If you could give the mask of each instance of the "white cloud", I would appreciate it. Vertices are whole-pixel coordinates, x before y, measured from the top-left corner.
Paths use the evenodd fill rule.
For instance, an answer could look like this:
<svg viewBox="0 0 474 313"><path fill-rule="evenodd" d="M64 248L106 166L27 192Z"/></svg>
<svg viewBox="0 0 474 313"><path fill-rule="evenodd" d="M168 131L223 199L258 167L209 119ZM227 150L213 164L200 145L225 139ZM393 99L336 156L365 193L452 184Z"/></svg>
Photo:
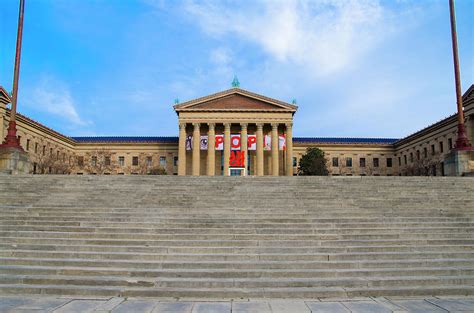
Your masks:
<svg viewBox="0 0 474 313"><path fill-rule="evenodd" d="M384 10L377 0L329 0L317 1L277 0L243 1L244 5L239 5L234 2L211 1L199 2L189 0L185 5L185 9L193 18L208 34L220 36L232 33L257 44L267 53L281 62L290 62L307 67L316 76L324 76L336 73L351 65L360 57L372 49L376 44L378 36L383 33Z"/></svg>
<svg viewBox="0 0 474 313"><path fill-rule="evenodd" d="M78 114L74 100L71 95L69 90L66 85L59 81L49 78L42 78L38 86L34 87L28 101L30 107L59 116L63 118L74 125L83 126L91 123L83 120Z"/></svg>

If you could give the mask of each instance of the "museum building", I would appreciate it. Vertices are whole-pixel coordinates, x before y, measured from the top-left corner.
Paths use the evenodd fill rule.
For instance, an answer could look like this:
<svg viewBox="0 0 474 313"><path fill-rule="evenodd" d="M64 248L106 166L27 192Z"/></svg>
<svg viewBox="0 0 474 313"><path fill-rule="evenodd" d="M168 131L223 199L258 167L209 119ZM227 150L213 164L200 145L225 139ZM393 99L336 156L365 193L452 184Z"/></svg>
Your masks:
<svg viewBox="0 0 474 313"><path fill-rule="evenodd" d="M329 175L375 175L379 176L402 175L444 175L444 158L454 148L457 132L457 122L455 114L404 138L399 139L381 138L339 138L293 137L293 118L298 109L296 105L277 100L236 87L217 93L174 105L179 127L179 137L68 137L21 114L17 115L17 125L21 146L29 155L32 173L113 174L148 174L158 168L168 175L255 175L292 176L298 173L298 162L308 147L318 147L326 153ZM466 128L470 142L474 142L474 88L472 84L463 97ZM11 97L0 85L0 138L5 138L10 112L8 106Z"/></svg>

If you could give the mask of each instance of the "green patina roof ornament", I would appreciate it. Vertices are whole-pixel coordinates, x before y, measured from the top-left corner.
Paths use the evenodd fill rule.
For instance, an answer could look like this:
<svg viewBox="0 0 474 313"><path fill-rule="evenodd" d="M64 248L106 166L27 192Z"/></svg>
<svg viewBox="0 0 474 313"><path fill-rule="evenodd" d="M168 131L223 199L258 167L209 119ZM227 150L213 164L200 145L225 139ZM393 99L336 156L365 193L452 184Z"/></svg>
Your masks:
<svg viewBox="0 0 474 313"><path fill-rule="evenodd" d="M293 98L292 100L292 104L295 105L297 104L297 102L296 98Z"/></svg>
<svg viewBox="0 0 474 313"><path fill-rule="evenodd" d="M233 80L231 84L233 88L238 88L240 87L240 83L237 77L238 76L234 76Z"/></svg>
<svg viewBox="0 0 474 313"><path fill-rule="evenodd" d="M180 102L178 98L177 98L174 100L174 104L179 104L179 102Z"/></svg>

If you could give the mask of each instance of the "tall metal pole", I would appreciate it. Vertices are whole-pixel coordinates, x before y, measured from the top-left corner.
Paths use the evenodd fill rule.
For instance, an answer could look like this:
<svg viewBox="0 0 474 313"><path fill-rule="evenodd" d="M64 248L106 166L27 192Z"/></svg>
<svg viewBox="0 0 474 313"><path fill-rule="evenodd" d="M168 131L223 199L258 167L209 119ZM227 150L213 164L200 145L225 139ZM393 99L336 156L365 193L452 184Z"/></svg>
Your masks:
<svg viewBox="0 0 474 313"><path fill-rule="evenodd" d="M20 0L17 38L14 70L13 89L12 100L12 104L10 112L10 118L8 130L7 135L3 143L0 147L9 148L17 148L23 150L18 139L16 132L16 114L17 108L18 88L20 65L22 39L23 26L24 6L25 0Z"/></svg>
<svg viewBox="0 0 474 313"><path fill-rule="evenodd" d="M461 87L460 77L459 62L457 40L456 24L455 15L454 0L449 0L450 12L451 30L452 44L454 65L455 83L457 104L458 126L458 134L456 142L456 149L461 150L470 149L470 144L467 137L465 128L464 123L464 116L462 100Z"/></svg>

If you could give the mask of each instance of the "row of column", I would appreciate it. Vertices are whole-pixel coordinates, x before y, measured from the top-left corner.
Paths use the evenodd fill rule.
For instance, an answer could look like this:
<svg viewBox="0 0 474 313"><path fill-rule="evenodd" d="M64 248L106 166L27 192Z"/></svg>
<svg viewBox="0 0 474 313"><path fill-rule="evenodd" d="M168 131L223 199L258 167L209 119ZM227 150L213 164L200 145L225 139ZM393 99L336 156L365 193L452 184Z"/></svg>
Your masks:
<svg viewBox="0 0 474 313"><path fill-rule="evenodd" d="M193 139L192 160L192 175L196 176L200 175L200 139L201 133L200 129L201 123L193 123ZM256 155L256 176L264 176L264 150L263 123L257 123L256 136L256 142L257 146ZM209 129L208 133L207 168L207 175L211 176L215 175L215 123L207 123ZM279 148L278 123L272 123L271 135L272 175L279 176ZM178 175L186 175L186 123L180 123L179 139L178 170ZM293 175L293 157L292 124L286 122L286 156L285 173L288 177ZM231 150L231 123L224 123L224 162L223 167L225 176L229 176L229 162ZM248 160L247 123L240 123L241 129L241 151L244 153L245 167Z"/></svg>

